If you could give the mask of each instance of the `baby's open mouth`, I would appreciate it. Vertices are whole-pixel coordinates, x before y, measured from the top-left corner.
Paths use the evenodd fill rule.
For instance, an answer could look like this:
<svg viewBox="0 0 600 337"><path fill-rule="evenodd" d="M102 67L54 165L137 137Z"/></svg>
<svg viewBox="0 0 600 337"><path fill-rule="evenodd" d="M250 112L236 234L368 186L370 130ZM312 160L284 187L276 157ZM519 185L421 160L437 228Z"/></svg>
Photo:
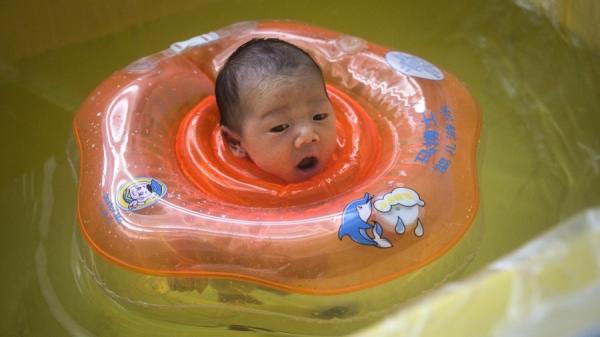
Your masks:
<svg viewBox="0 0 600 337"><path fill-rule="evenodd" d="M318 162L318 158L317 158L313 156L303 158L300 162L296 167L302 171L309 171L313 169L317 166Z"/></svg>

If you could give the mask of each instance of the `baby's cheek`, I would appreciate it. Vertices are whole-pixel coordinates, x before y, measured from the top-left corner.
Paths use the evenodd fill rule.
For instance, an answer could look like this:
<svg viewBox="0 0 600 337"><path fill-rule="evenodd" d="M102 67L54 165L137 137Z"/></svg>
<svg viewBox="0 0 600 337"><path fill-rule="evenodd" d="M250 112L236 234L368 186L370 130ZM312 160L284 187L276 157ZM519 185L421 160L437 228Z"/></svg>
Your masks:
<svg viewBox="0 0 600 337"><path fill-rule="evenodd" d="M290 160L289 156L284 152L286 151L282 151L279 149L274 149L270 154L268 160L274 165L282 166L281 167L283 170L283 165L288 161Z"/></svg>
<svg viewBox="0 0 600 337"><path fill-rule="evenodd" d="M324 146L329 150L333 151L335 148L337 144L337 134L334 132L330 133L329 133L325 140L326 144Z"/></svg>
<svg viewBox="0 0 600 337"><path fill-rule="evenodd" d="M287 159L285 153L282 149L281 145L273 144L265 144L261 147L255 150L258 152L256 157L260 157L260 163L256 164L269 166L273 169L283 169L282 162Z"/></svg>

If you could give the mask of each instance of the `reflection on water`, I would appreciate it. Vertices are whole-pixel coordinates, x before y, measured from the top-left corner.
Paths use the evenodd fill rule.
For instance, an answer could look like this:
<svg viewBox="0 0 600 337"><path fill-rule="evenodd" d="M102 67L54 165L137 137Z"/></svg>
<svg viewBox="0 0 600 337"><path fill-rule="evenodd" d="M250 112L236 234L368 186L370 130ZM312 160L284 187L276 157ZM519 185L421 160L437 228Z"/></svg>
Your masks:
<svg viewBox="0 0 600 337"><path fill-rule="evenodd" d="M70 130L72 118L78 105L93 87L112 72L138 58L167 47L170 43L241 20L265 18L261 8L271 7L270 17L290 18L327 27L421 56L451 71L467 85L481 104L484 115L484 125L479 155L482 204L475 226L486 226L478 253L469 267L458 278L472 273L577 211L600 203L600 155L599 114L600 60L598 54L574 45L568 35L558 34L546 19L531 14L507 2L488 4L473 0L456 5L449 2L442 7L436 2L400 3L396 1L378 2L377 6L363 2L352 4L340 1L318 2L230 1L232 5L210 2L181 13L135 26L120 33L66 46L23 59L7 60L0 53L0 106L2 154L5 158L0 181L3 234L0 247L3 277L0 293L3 297L0 324L0 335L47 336L215 336L261 335L235 327L218 331L155 321L124 309L80 275L76 244L75 204L77 156ZM223 12L222 7L237 8L232 12Z"/></svg>

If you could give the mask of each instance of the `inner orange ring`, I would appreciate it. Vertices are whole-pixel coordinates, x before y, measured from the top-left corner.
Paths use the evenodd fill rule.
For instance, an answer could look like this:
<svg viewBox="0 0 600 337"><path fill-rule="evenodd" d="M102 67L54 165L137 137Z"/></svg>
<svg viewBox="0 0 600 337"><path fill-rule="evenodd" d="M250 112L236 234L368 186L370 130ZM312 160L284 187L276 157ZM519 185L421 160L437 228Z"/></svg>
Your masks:
<svg viewBox="0 0 600 337"><path fill-rule="evenodd" d="M334 87L327 85L327 90L337 118L336 124L338 145L328 165L320 174L300 183L287 184L261 170L251 161L235 157L225 146L219 130L219 115L214 96L207 97L198 103L184 118L177 132L176 149L179 166L192 184L205 194L205 198L224 203L265 208L274 207L297 206L310 203L324 201L353 187L358 182L369 178L373 173L381 151L381 138L376 125L369 114L352 98Z"/></svg>

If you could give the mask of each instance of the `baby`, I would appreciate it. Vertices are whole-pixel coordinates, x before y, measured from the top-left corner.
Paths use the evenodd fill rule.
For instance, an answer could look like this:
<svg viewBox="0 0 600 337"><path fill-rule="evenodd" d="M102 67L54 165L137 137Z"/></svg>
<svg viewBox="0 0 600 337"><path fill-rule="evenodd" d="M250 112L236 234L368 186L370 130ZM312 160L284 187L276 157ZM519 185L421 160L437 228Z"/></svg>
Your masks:
<svg viewBox="0 0 600 337"><path fill-rule="evenodd" d="M216 79L215 92L221 116L221 132L234 155L251 159L258 167L288 183L299 182L317 174L326 166L336 146L336 130L335 115L325 89L325 83L320 68L308 54L298 47L278 39L254 39L239 47L229 58ZM262 304L249 293L258 286L249 283L225 280L210 280L202 278L188 278L174 277L168 279L170 288L179 291L195 290L201 294L209 285L217 290L219 302L250 304Z"/></svg>
<svg viewBox="0 0 600 337"><path fill-rule="evenodd" d="M215 90L217 102L221 115L221 128L224 138L235 156L249 158L260 168L288 183L299 182L317 174L326 166L336 146L336 131L335 114L327 94L322 73L319 67L311 57L300 48L279 39L254 39L241 46L231 55L218 75Z"/></svg>

